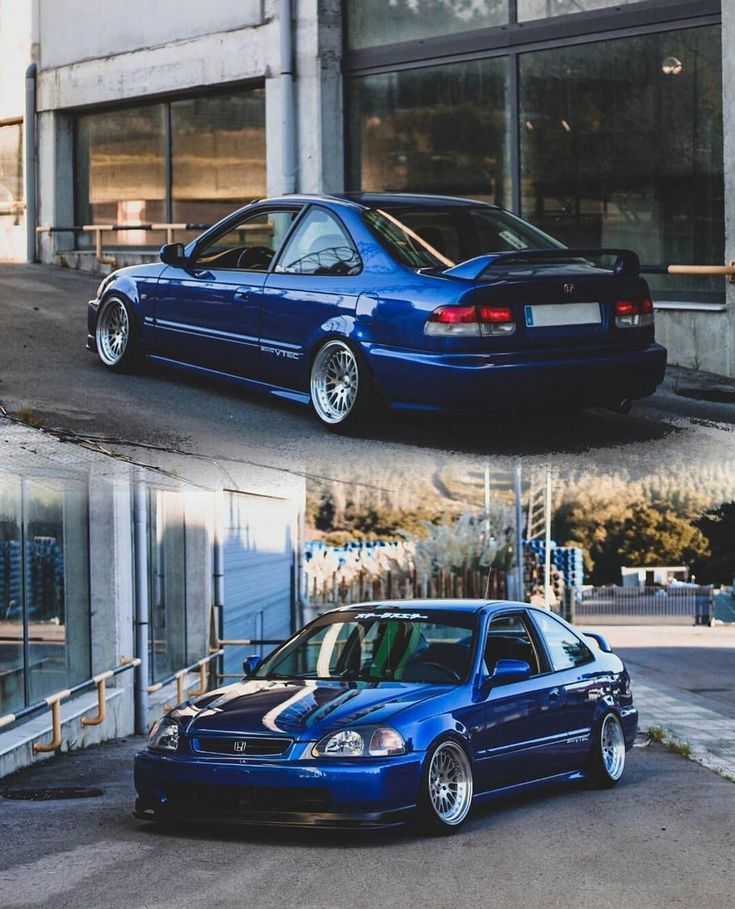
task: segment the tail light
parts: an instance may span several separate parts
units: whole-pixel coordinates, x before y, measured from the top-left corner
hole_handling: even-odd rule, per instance
[[[652,325],[654,321],[653,308],[652,302],[650,298],[643,298],[631,300],[620,300],[615,303],[615,323],[618,328],[638,328]]]
[[[425,325],[425,334],[435,336],[480,337],[514,334],[516,328],[515,319],[511,308],[507,306],[498,306],[480,305],[478,306],[442,306],[433,311]]]

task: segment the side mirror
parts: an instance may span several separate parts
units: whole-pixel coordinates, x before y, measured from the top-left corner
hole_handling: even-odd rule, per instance
[[[245,678],[251,678],[258,666],[262,661],[261,657],[256,655],[252,655],[243,661],[243,671]]]
[[[163,263],[167,265],[178,266],[182,265],[186,260],[184,244],[180,243],[166,244],[160,249],[160,258]]]
[[[525,661],[510,659],[499,659],[496,664],[493,672],[489,679],[490,686],[502,685],[525,680],[529,678],[531,673],[530,665]]]

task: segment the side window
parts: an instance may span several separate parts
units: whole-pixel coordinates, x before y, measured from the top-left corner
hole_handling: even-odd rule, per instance
[[[534,612],[534,616],[545,639],[551,658],[552,666],[555,671],[574,667],[588,662],[593,656],[590,650],[577,636],[549,614],[540,612]]]
[[[298,210],[277,209],[269,211],[260,211],[245,218],[225,233],[218,236],[197,252],[195,267],[206,268],[223,268],[250,271],[267,271],[273,258],[277,255],[293,222],[298,214]]]
[[[484,657],[488,673],[492,674],[499,659],[508,659],[521,660],[528,663],[531,668],[531,675],[537,675],[540,671],[540,663],[532,637],[524,620],[520,615],[504,615],[492,620],[488,628]]]
[[[361,269],[361,262],[351,238],[335,216],[325,209],[314,207],[304,217],[289,240],[275,269],[278,273],[318,275],[348,275],[355,274]]]

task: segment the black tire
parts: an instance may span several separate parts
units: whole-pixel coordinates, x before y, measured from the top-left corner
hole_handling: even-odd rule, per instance
[[[613,788],[620,780],[624,772],[626,759],[626,753],[624,735],[622,725],[618,716],[614,711],[610,710],[603,714],[593,730],[593,739],[588,768],[588,776],[591,784],[598,788]]]
[[[332,338],[321,345],[317,351],[312,362],[309,387],[312,409],[321,424],[332,431],[343,432],[352,430],[365,421],[375,406],[377,397],[371,372],[362,353],[342,338]],[[331,370],[335,370],[335,382],[328,378]],[[349,404],[345,404],[346,396],[350,396]]]
[[[463,744],[456,738],[447,736],[436,742],[427,752],[421,777],[415,822],[416,830],[424,834],[445,836],[454,834],[464,825],[471,811],[474,787],[472,763]],[[463,795],[464,802],[462,808],[453,819],[443,816],[435,806],[435,800],[432,796],[431,778],[434,761],[441,752],[446,752],[462,763],[468,776],[467,783],[469,790]]]
[[[114,372],[129,372],[139,366],[142,354],[140,332],[135,314],[129,302],[121,296],[112,293],[102,301],[99,308],[95,328],[95,345],[99,359],[106,368]]]

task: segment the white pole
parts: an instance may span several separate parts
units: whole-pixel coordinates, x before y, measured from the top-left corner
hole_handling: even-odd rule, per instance
[[[552,489],[551,484],[551,473],[547,469],[546,478],[545,503],[544,509],[545,515],[545,551],[544,574],[544,607],[550,610],[552,590],[551,589],[551,493]]]
[[[514,479],[515,521],[515,538],[516,586],[516,600],[524,600],[524,563],[522,509],[522,469],[520,463],[515,466]]]

